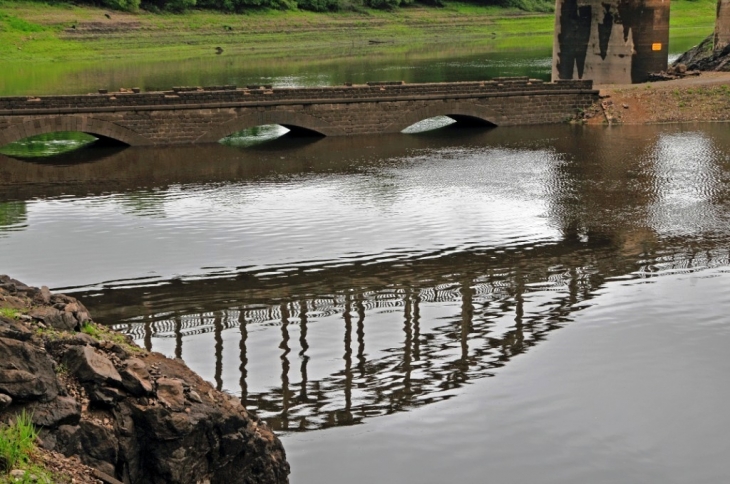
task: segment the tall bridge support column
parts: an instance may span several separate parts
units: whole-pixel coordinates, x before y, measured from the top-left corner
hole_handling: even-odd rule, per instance
[[[714,51],[716,52],[724,50],[730,43],[730,0],[717,0],[717,13],[714,37]]]
[[[564,79],[589,79],[599,84],[624,84],[646,82],[650,73],[667,70],[668,59],[670,0],[556,0],[556,14],[552,74],[553,81]]]

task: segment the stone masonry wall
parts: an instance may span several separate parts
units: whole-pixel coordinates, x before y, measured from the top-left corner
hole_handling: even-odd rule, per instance
[[[572,80],[550,83],[524,78],[504,78],[480,82],[413,84],[387,83],[371,85],[290,89],[178,88],[172,91],[148,93],[121,93],[62,96],[0,98],[0,145],[37,134],[56,131],[81,131],[116,139],[131,145],[213,142],[242,129],[264,124],[278,124],[312,130],[328,136],[398,132],[417,121],[439,115],[467,116],[499,125],[535,124],[560,122],[593,103],[597,96],[590,81]]]

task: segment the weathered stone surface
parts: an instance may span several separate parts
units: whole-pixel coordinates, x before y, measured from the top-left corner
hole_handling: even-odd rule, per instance
[[[88,390],[90,401],[96,406],[113,407],[115,403],[123,399],[125,396],[123,392],[114,388],[102,386],[97,386]]]
[[[131,358],[125,362],[121,372],[123,388],[127,391],[136,396],[143,396],[153,394],[153,388],[149,372],[144,362],[136,358]]]
[[[73,398],[60,396],[52,401],[45,403],[35,403],[26,407],[31,414],[33,423],[38,426],[54,428],[63,425],[77,425],[81,417],[81,405]]]
[[[1,394],[0,395],[0,411],[1,411],[8,407],[12,404],[13,400],[12,399],[9,395]]]
[[[117,461],[118,453],[118,442],[113,429],[100,425],[90,421],[84,421],[80,423],[79,441],[81,448],[81,454],[85,456],[84,461],[89,465],[111,475],[116,474],[115,465]]]
[[[53,307],[45,306],[34,308],[29,315],[34,318],[43,321],[48,326],[61,331],[73,331],[78,328],[78,323],[74,317],[69,313],[63,312]]]
[[[81,383],[114,384],[122,384],[122,378],[110,360],[98,351],[89,346],[77,346],[68,349],[64,356],[63,360],[70,373],[77,377]]]
[[[82,345],[87,345],[93,347],[99,346],[99,342],[91,336],[87,334],[83,333],[78,333],[73,337]]]
[[[43,96],[29,106],[26,98],[0,97],[0,139],[7,143],[26,137],[51,131],[77,131],[81,125],[91,132],[135,146],[198,143],[211,143],[240,130],[264,124],[282,124],[300,132],[330,136],[387,133],[396,133],[414,123],[433,116],[454,115],[503,126],[561,123],[581,109],[588,108],[597,98],[590,82],[575,80],[547,83],[526,78],[502,78],[491,81],[417,84],[400,83],[309,88],[202,91],[180,92],[171,97],[159,92],[117,96],[97,95]],[[632,34],[638,49],[652,48],[642,37],[646,29],[641,28],[641,32]],[[644,0],[640,6],[648,5],[659,13],[660,0]],[[616,15],[614,44],[623,38]],[[666,67],[666,45],[662,44],[663,58]]]
[[[184,390],[182,381],[177,379],[161,378],[157,382],[157,396],[160,401],[173,411],[178,411],[184,409],[185,403]]]
[[[74,301],[69,303],[65,306],[64,311],[65,312],[74,317],[74,318],[79,324],[83,324],[91,319],[89,315],[88,311],[83,304],[78,301]]]
[[[195,391],[191,390],[188,395],[188,397],[192,402],[199,403],[203,403],[202,399],[199,394]]]
[[[20,321],[10,319],[0,316],[0,338],[7,338],[25,341],[29,339],[34,333]]]
[[[78,456],[81,461],[128,484],[199,483],[285,484],[288,480],[289,468],[280,442],[263,422],[248,414],[239,400],[218,392],[179,361],[169,359],[160,354],[129,350],[111,341],[92,342],[85,335],[71,334],[52,338],[27,335],[20,328],[14,333],[9,330],[1,334],[15,334],[24,339],[0,338],[0,421],[6,421],[21,410],[32,412],[34,424],[41,426],[42,445],[45,449],[69,456]],[[25,308],[43,291],[0,277],[0,283],[12,288],[17,296],[9,296],[9,289],[0,287],[0,297],[14,297]],[[50,299],[53,308],[66,314],[74,314],[73,298],[53,293]],[[0,329],[14,327],[0,322]],[[54,366],[61,370],[58,376],[53,370]]]
[[[624,84],[645,82],[651,73],[667,70],[670,4],[661,0],[639,0],[631,2],[619,0],[557,0],[556,7],[555,37],[553,56],[553,80],[564,79],[590,79],[599,84]]]
[[[50,304],[51,298],[51,292],[47,286],[42,286],[38,292],[33,296],[33,303],[40,305],[46,305]]]
[[[54,399],[58,394],[59,388],[51,360],[46,353],[37,347],[23,342],[7,338],[0,338],[0,392],[6,394],[19,401],[37,400],[49,401]]]

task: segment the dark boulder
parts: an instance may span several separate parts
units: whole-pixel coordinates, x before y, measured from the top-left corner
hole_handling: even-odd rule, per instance
[[[39,402],[34,402],[24,408],[31,414],[33,423],[38,426],[49,428],[56,428],[62,425],[78,425],[81,417],[81,405],[74,398],[60,396],[51,401],[43,403]]]
[[[32,337],[33,333],[23,322],[7,318],[0,316],[0,338],[8,338],[22,341],[26,341]]]
[[[50,401],[56,398],[59,392],[59,387],[53,367],[52,361],[45,351],[31,344],[8,338],[0,338],[0,391],[18,401],[30,401],[35,400]]]
[[[30,413],[35,424],[41,428],[42,447],[47,451],[73,456],[102,473],[129,484],[187,483],[266,484],[284,484],[288,482],[289,467],[281,443],[266,424],[247,412],[238,399],[218,391],[189,369],[183,362],[145,351],[130,341],[125,342],[116,336],[95,338],[72,330],[88,319],[88,311],[74,298],[27,286],[6,276],[0,276],[0,303],[35,314],[36,320],[20,321],[0,317],[0,421],[7,421],[23,410]],[[52,334],[38,330],[47,325],[57,328]]]
[[[153,393],[153,387],[150,374],[144,362],[136,358],[131,358],[125,361],[121,372],[123,388],[134,396],[146,396]]]
[[[30,316],[35,319],[42,321],[47,326],[60,331],[73,331],[78,329],[78,323],[71,313],[63,312],[53,307],[45,306],[35,308],[30,312]]]
[[[63,358],[63,362],[71,374],[75,376],[82,383],[111,384],[121,386],[122,378],[111,361],[99,351],[89,346],[75,346],[68,349]]]

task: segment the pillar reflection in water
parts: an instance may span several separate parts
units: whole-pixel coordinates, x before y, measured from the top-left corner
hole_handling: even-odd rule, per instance
[[[290,315],[287,303],[285,303],[280,305],[281,323],[281,343],[278,347],[283,350],[281,357],[281,396],[282,400],[281,409],[281,420],[284,429],[288,428],[288,416],[290,400],[289,379],[290,361],[289,363],[288,355],[291,351],[288,345],[289,341],[289,333],[288,328]]]
[[[299,402],[308,402],[307,389],[308,378],[307,375],[307,364],[309,360],[309,356],[305,354],[309,347],[307,340],[307,325],[308,321],[307,314],[307,304],[306,300],[301,300],[299,303],[300,311],[299,315],[300,323],[300,336],[299,340],[301,348],[299,354],[301,361],[301,365],[300,369],[301,375]]]
[[[549,334],[571,322],[574,313],[587,306],[607,281],[625,278],[652,277],[659,273],[729,264],[726,238],[714,237],[730,193],[724,181],[729,171],[714,153],[729,150],[724,137],[681,133],[658,133],[648,144],[646,135],[597,136],[592,132],[555,138],[551,145],[560,153],[580,152],[580,156],[567,155],[552,167],[545,185],[546,216],[556,228],[557,240],[524,246],[484,247],[398,261],[322,266],[270,276],[252,274],[187,283],[178,286],[109,291],[128,301],[143,301],[127,317],[108,317],[150,349],[166,348],[161,338],[173,338],[177,346],[169,353],[191,359],[207,347],[211,363],[195,369],[213,379],[225,389],[237,388],[249,408],[268,420],[275,429],[304,430],[359,423],[369,418],[406,410],[455,396],[466,383],[495,374],[495,370],[548,338]],[[691,219],[700,235],[689,242],[675,233],[670,223],[698,208],[705,216]],[[189,307],[168,307],[159,302],[174,292],[177,302],[190,298]],[[198,345],[195,339],[207,332],[206,345]],[[111,297],[105,304],[112,311],[119,307]],[[222,350],[239,346],[235,356]]]
[[[462,277],[450,284],[439,286],[438,290],[408,287],[393,291],[389,290],[363,293],[348,291],[341,295],[311,299],[304,298],[251,308],[244,306],[202,314],[173,316],[170,326],[175,342],[174,354],[185,354],[185,333],[212,331],[214,349],[214,376],[216,387],[223,389],[240,388],[241,398],[247,406],[269,420],[275,429],[300,430],[357,423],[366,417],[395,412],[449,397],[453,391],[472,379],[488,375],[496,360],[504,361],[520,352],[529,328],[523,329],[524,286],[514,274],[505,279],[492,277],[480,282],[471,277]],[[279,326],[280,384],[251,390],[248,382],[251,351],[248,343],[250,330],[268,331]],[[368,312],[378,315],[379,324],[401,321],[402,345],[398,348],[379,348],[370,358],[365,350],[365,322]],[[334,317],[342,321],[340,355],[342,366],[334,367],[318,358],[316,380],[310,381],[309,365],[312,361],[310,337],[314,328],[316,341],[338,329],[331,324]],[[457,332],[449,325],[422,329],[423,305],[437,306],[456,298],[459,302]],[[498,339],[500,351],[494,356],[490,339],[489,308],[498,308],[497,313],[513,312],[514,327]],[[230,376],[223,349],[237,334],[238,338],[238,379],[235,386],[225,382]],[[297,318],[299,335],[299,381],[293,381],[291,374],[291,341],[290,326]],[[144,339],[152,348],[156,335],[166,327],[164,321],[147,321],[142,323]],[[475,324],[474,315],[477,304],[484,309],[485,319]],[[451,342],[457,343],[458,357],[449,357]],[[331,353],[325,343],[325,347],[313,346],[316,354]],[[470,349],[470,338],[473,334],[480,342]],[[256,348],[254,358],[262,356],[262,348]],[[329,374],[322,374],[322,364],[329,368]],[[574,278],[568,286],[578,288]],[[576,290],[572,290],[572,300],[578,298]]]
[[[549,333],[565,325],[607,280],[602,274],[611,271],[633,274],[637,266],[635,258],[624,256],[624,246],[597,239],[593,253],[570,241],[562,254],[553,247],[500,256],[511,261],[511,267],[503,267],[496,253],[478,257],[492,268],[464,274],[440,276],[440,284],[415,287],[406,283],[395,289],[387,287],[299,296],[280,302],[244,304],[205,313],[148,315],[118,328],[128,331],[154,351],[158,338],[174,338],[175,346],[170,349],[177,355],[195,354],[194,347],[186,349],[186,339],[210,333],[214,350],[213,374],[216,386],[228,390],[239,387],[242,400],[276,429],[296,431],[359,423],[365,419],[400,411],[449,398],[468,382],[493,375],[494,370],[545,339]],[[250,346],[250,333],[277,335],[280,367],[275,378],[262,383],[259,375],[249,373],[251,361],[267,357],[274,347]],[[668,262],[662,251],[644,252],[641,257],[662,258],[662,264],[680,267],[728,264],[728,251],[698,246],[696,250]],[[379,336],[368,354],[365,349],[365,319],[371,319]],[[292,331],[299,331],[298,376],[291,375]],[[223,349],[229,342],[238,344],[237,362],[227,361]],[[249,385],[252,375],[257,382],[254,389]],[[604,251],[601,258],[595,258],[595,250]],[[390,324],[395,331],[382,332]],[[448,267],[460,262],[451,260]]]
[[[248,374],[247,367],[248,360],[247,351],[247,347],[248,331],[245,316],[245,311],[240,308],[238,316],[238,321],[240,333],[239,351],[240,363],[239,369],[240,373],[240,377],[241,399],[244,406],[248,406],[248,391],[247,378]]]
[[[215,367],[215,377],[216,387],[219,391],[223,389],[223,382],[222,378],[223,366],[223,343],[222,334],[223,328],[222,319],[222,315],[220,311],[216,312],[214,317],[215,345],[215,356],[216,360]]]
[[[346,300],[343,317],[345,323],[344,340],[344,351],[345,373],[345,387],[344,392],[345,400],[344,417],[349,419],[352,403],[352,384],[353,380],[352,365],[352,354],[351,345],[352,333],[351,298],[349,292],[346,296]]]

